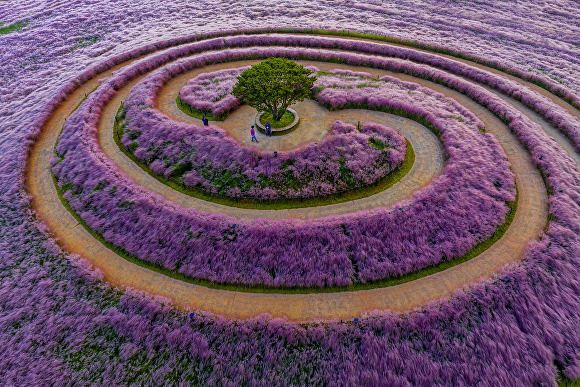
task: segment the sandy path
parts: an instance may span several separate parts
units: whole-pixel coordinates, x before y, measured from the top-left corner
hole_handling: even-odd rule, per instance
[[[139,184],[173,202],[185,207],[197,208],[203,211],[220,213],[238,218],[268,218],[277,219],[290,217],[304,219],[343,214],[383,206],[388,207],[409,196],[416,190],[428,184],[443,168],[444,160],[441,144],[435,135],[428,129],[414,121],[402,117],[375,111],[349,110],[330,112],[313,101],[303,101],[297,108],[303,122],[296,130],[287,135],[269,138],[261,134],[258,145],[264,149],[278,149],[277,145],[283,144],[282,149],[291,149],[308,142],[319,141],[325,137],[333,121],[340,120],[352,123],[368,121],[375,121],[397,129],[409,140],[415,150],[415,163],[409,172],[392,187],[375,195],[347,202],[324,206],[274,210],[264,210],[236,208],[195,198],[172,189],[151,176],[118,149],[112,133],[115,115],[121,103],[127,96],[130,90],[143,76],[122,88],[106,107],[99,125],[99,141],[104,153]],[[226,128],[229,134],[243,143],[251,144],[247,138],[247,129],[253,123],[256,113],[254,109],[244,106],[229,116],[223,123],[215,123]],[[186,115],[177,108],[175,98],[180,87],[179,82],[172,82],[169,87],[163,88],[159,97],[160,107],[163,112],[180,121],[201,123],[201,121]],[[197,69],[178,78],[183,83],[203,70]],[[222,64],[203,68],[208,71],[224,68]],[[227,64],[238,67],[249,63],[244,61]]]
[[[509,262],[518,262],[525,250],[528,242],[541,232],[547,220],[547,194],[542,179],[527,153],[505,126],[490,113],[462,95],[438,85],[405,76],[397,75],[401,78],[414,81],[445,93],[471,109],[486,125],[488,130],[496,136],[506,151],[515,173],[520,193],[519,207],[511,227],[497,243],[474,259],[439,273],[397,286],[353,292],[307,294],[270,294],[237,292],[212,289],[179,281],[130,263],[108,249],[90,235],[74,218],[61,204],[52,181],[48,165],[56,139],[65,118],[82,98],[85,92],[92,90],[97,83],[93,80],[82,86],[64,102],[48,123],[35,147],[29,163],[28,187],[34,199],[34,206],[41,218],[66,249],[85,257],[103,271],[106,279],[115,285],[137,288],[170,298],[177,306],[186,309],[199,309],[231,317],[246,318],[268,313],[276,317],[285,316],[295,321],[350,319],[369,311],[389,309],[396,311],[404,311],[425,305],[429,301],[451,296],[457,290],[473,282],[490,275]],[[523,108],[524,113],[538,121],[538,116]],[[570,152],[572,150],[561,135],[559,139]],[[352,211],[357,210],[350,203],[341,203]],[[173,190],[160,183],[164,192]],[[331,64],[332,67],[347,67]],[[316,211],[323,207],[310,209]],[[549,127],[544,121],[542,126]],[[552,96],[555,101],[562,101]]]

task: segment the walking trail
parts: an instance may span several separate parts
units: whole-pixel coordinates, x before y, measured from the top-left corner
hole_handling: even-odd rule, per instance
[[[310,207],[275,210],[264,210],[237,208],[198,199],[169,188],[164,184],[151,176],[121,151],[115,143],[112,132],[115,115],[121,103],[127,96],[130,90],[144,76],[135,80],[119,91],[112,101],[106,107],[99,125],[99,141],[105,154],[139,184],[173,202],[185,207],[190,207],[240,218],[267,218],[278,219],[291,217],[300,219],[317,218],[333,215],[345,214],[381,206],[389,207],[399,201],[408,197],[411,193],[427,184],[440,172],[444,165],[443,150],[437,137],[428,129],[412,120],[390,114],[374,111],[355,110],[329,111],[314,101],[307,100],[298,104],[294,107],[299,112],[302,123],[292,132],[284,136],[268,137],[258,132],[256,135],[259,139],[257,147],[263,150],[289,150],[309,142],[321,141],[329,132],[332,122],[339,120],[356,124],[358,122],[375,121],[397,129],[409,140],[415,150],[415,162],[412,168],[399,182],[389,189],[368,197],[342,203],[316,207]],[[166,114],[176,120],[201,124],[200,120],[185,114],[177,107],[175,99],[179,90],[187,80],[203,71],[213,71],[224,68],[224,63],[199,69],[183,74],[162,89],[157,107]],[[243,105],[228,117],[223,123],[213,122],[227,130],[230,135],[245,145],[251,146],[249,130],[257,113],[255,109]],[[257,61],[245,61],[225,64],[237,67],[255,63]]]
[[[98,78],[85,83],[63,102],[44,129],[30,157],[27,179],[28,188],[33,198],[33,206],[41,219],[66,250],[81,255],[102,271],[106,280],[117,286],[138,289],[170,299],[177,307],[188,310],[201,310],[233,318],[251,318],[265,313],[295,321],[311,321],[348,320],[375,310],[389,310],[402,312],[421,307],[432,301],[452,296],[456,291],[492,275],[508,263],[519,261],[526,249],[527,244],[541,233],[547,221],[548,212],[546,187],[526,151],[506,127],[488,111],[462,95],[437,84],[403,75],[373,69],[372,73],[393,75],[402,79],[419,83],[455,99],[476,114],[499,140],[509,158],[519,189],[519,205],[514,221],[503,237],[490,248],[473,259],[438,273],[396,286],[351,292],[300,294],[255,293],[212,289],[171,278],[129,262],[104,246],[82,227],[60,202],[50,172],[49,163],[57,137],[65,119],[84,96],[98,85]],[[120,90],[118,97],[108,105],[100,124],[99,139],[105,153],[139,184],[181,205],[247,218],[266,217],[292,217],[305,218],[352,212],[377,206],[387,206],[411,194],[426,183],[441,170],[443,161],[440,144],[428,130],[420,125],[401,118],[382,113],[362,111],[329,112],[327,120],[341,119],[351,122],[371,120],[389,125],[399,130],[413,143],[417,156],[413,168],[399,183],[380,194],[371,197],[329,206],[274,211],[234,208],[203,201],[177,192],[153,178],[127,158],[116,146],[112,138],[112,126],[115,112],[132,85]],[[191,72],[171,82],[162,90],[158,104],[159,109],[176,119],[197,122],[174,107],[176,91],[195,72]],[[277,143],[267,143],[265,137],[260,143],[264,150],[290,149],[305,141],[315,141],[323,137],[328,129],[327,122],[322,119],[314,134],[301,140],[276,138]],[[578,163],[580,158],[567,139],[536,114],[517,102],[502,96],[522,112],[543,126]],[[242,109],[222,125],[234,137],[244,142],[248,124],[245,120],[253,116],[254,112]],[[515,78],[521,83],[541,92],[574,114],[578,113],[563,101],[536,86]],[[359,71],[369,70],[364,68],[315,62],[320,69],[344,68]],[[319,114],[318,108],[306,101],[303,117],[310,125],[309,115]],[[308,128],[305,123],[293,133],[304,133]],[[226,64],[233,67],[244,65],[245,61]],[[125,63],[115,67],[113,71],[129,63]]]

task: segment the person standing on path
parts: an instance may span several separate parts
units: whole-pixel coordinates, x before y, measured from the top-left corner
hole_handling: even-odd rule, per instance
[[[266,133],[268,136],[272,136],[272,133],[271,124],[268,122],[267,121],[265,125]]]
[[[251,139],[252,143],[254,141],[258,142],[257,138],[255,136],[255,130],[253,124],[251,127],[251,132],[250,130],[251,135]]]
[[[204,126],[208,126],[209,125],[209,121],[205,115],[203,115],[202,119]]]

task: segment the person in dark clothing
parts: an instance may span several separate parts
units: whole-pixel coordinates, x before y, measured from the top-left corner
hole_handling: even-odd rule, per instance
[[[272,136],[272,132],[271,125],[268,121],[265,125],[266,133],[268,136]]]
[[[203,115],[202,119],[204,126],[208,126],[209,125],[209,121],[205,115]]]

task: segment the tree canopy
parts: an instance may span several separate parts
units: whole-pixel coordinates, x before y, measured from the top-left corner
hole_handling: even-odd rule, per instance
[[[270,112],[276,121],[280,120],[288,107],[295,102],[302,101],[311,95],[311,91],[316,77],[312,75],[312,71],[307,69],[291,60],[283,58],[270,58],[257,64],[246,70],[238,76],[238,81],[231,94],[259,111]]]

